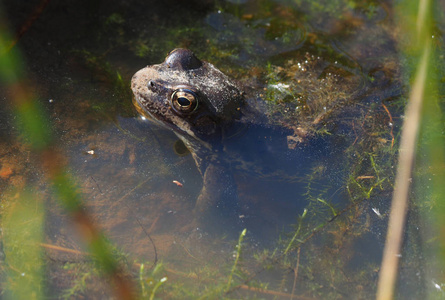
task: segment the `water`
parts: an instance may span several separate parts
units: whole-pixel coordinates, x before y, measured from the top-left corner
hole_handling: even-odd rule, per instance
[[[112,243],[125,255],[135,282],[146,289],[140,292],[150,294],[157,283],[163,286],[156,293],[160,298],[205,297],[290,297],[301,299],[340,298],[353,299],[374,297],[384,241],[393,180],[397,139],[404,100],[391,5],[366,3],[353,9],[346,4],[276,1],[183,2],[167,1],[64,2],[52,1],[16,45],[22,51],[28,76],[36,87],[36,97],[43,106],[51,125],[56,143],[61,145],[88,211]],[[242,220],[239,230],[224,236],[210,233],[195,222],[193,208],[202,186],[202,179],[191,154],[174,152],[178,139],[173,133],[144,120],[133,109],[129,81],[132,75],[144,66],[162,62],[166,54],[175,47],[187,47],[248,87],[249,95],[267,99],[267,111],[278,131],[252,128],[232,142],[243,158],[258,150],[256,139],[266,132],[264,147],[258,152],[266,161],[254,159],[254,165],[268,169],[261,172],[239,167],[235,174],[242,211],[238,217]],[[44,198],[46,203],[45,244],[60,246],[60,250],[46,248],[48,295],[96,296],[113,293],[84,255],[69,253],[66,249],[84,250],[82,238],[73,228],[73,224],[51,194],[42,171],[20,139],[12,110],[6,105],[1,112],[1,189],[31,187]],[[421,249],[408,243],[399,295],[417,298],[432,289],[416,270],[422,267]],[[5,13],[13,31],[21,26],[36,3],[19,4],[5,1]],[[248,229],[242,245],[242,259],[236,266],[233,282],[226,286],[236,258],[238,236],[243,226]],[[245,285],[268,286],[268,291],[248,291]],[[144,280],[138,280],[140,262],[145,264]],[[163,263],[163,268],[149,270],[155,260]],[[409,241],[419,236],[409,226]],[[3,192],[3,205],[14,202]],[[271,175],[284,169],[289,177]],[[1,100],[8,103],[13,95],[6,94]],[[286,137],[292,137],[288,148]]]

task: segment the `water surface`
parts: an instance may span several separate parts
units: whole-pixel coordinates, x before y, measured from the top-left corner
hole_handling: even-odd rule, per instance
[[[25,69],[52,128],[56,143],[61,146],[89,213],[119,251],[125,255],[135,282],[153,293],[153,285],[168,277],[157,294],[160,298],[231,297],[315,299],[357,299],[373,297],[383,248],[394,175],[395,157],[405,97],[391,2],[358,4],[300,1],[190,1],[148,1],[79,2],[51,1],[15,45],[23,54]],[[236,175],[242,220],[239,230],[225,236],[210,233],[196,224],[193,209],[203,183],[191,154],[177,152],[178,139],[173,133],[141,118],[133,108],[129,82],[132,75],[144,66],[162,62],[166,54],[177,46],[188,48],[246,86],[251,96],[263,98],[276,130],[251,129],[234,140],[245,156],[258,150],[257,137],[264,133],[263,160],[253,161],[260,167],[268,166],[260,173],[240,167]],[[70,249],[85,251],[81,236],[73,229],[70,219],[51,194],[45,177],[25,145],[15,124],[13,111],[6,104],[1,111],[1,188],[29,186],[43,197],[46,205],[45,244],[60,246],[59,250],[46,250],[48,265],[46,283],[49,295],[75,297],[110,295],[112,291],[85,256],[64,251]],[[420,235],[409,226],[399,285],[399,297],[415,299],[432,289],[423,273],[422,251],[415,242]],[[38,3],[5,1],[4,10],[12,31],[17,32]],[[234,267],[238,238],[244,226],[248,232],[242,243],[242,260]],[[138,277],[140,263],[145,263],[145,280]],[[2,94],[2,101],[8,104],[13,95]],[[154,262],[162,262],[162,268],[150,269]],[[417,212],[412,211],[409,220],[415,222]],[[271,175],[281,170],[290,176]],[[249,291],[247,285],[264,288]],[[14,201],[5,197],[3,203]]]

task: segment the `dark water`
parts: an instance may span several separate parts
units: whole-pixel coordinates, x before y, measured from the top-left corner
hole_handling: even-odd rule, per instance
[[[169,278],[156,293],[159,298],[242,297],[312,299],[366,299],[374,297],[385,236],[394,175],[397,143],[405,97],[391,2],[375,3],[371,1],[352,7],[344,3],[300,1],[121,1],[50,1],[15,45],[23,53],[23,65],[48,118],[57,144],[61,145],[90,214],[114,245],[127,255],[127,261],[144,262],[147,269],[155,259],[163,262],[163,268],[146,274],[147,279],[139,280],[137,267],[130,271],[137,284]],[[191,155],[176,153],[177,136],[141,118],[133,108],[129,82],[133,74],[144,66],[162,62],[166,54],[175,47],[186,47],[244,84],[251,95],[267,99],[267,112],[278,130],[252,129],[233,140],[243,159],[255,152],[254,163],[261,171],[239,167],[235,174],[242,213],[240,230],[226,237],[212,234],[196,224],[193,209],[202,186],[202,178]],[[45,243],[68,249],[83,249],[81,238],[74,230],[68,217],[51,196],[42,173],[17,135],[13,113],[8,104],[12,95],[4,94],[1,101],[6,103],[1,110],[1,188],[30,186],[46,198]],[[48,295],[96,298],[113,293],[86,258],[60,251],[47,250],[47,277]],[[433,285],[426,269],[418,231],[408,226],[398,294],[402,298],[416,299],[428,293],[443,293]],[[3,1],[3,11],[12,32],[18,32],[39,1]],[[225,289],[234,261],[238,233],[247,227],[247,234],[243,242],[242,262],[237,266],[232,290]],[[267,286],[268,291],[248,291],[244,285]],[[410,211],[409,220],[418,220],[417,211]],[[288,144],[288,135],[299,141]],[[2,203],[10,201],[4,192]],[[78,284],[86,273],[86,283]],[[262,133],[265,141],[257,142]],[[153,291],[148,282],[146,290]]]

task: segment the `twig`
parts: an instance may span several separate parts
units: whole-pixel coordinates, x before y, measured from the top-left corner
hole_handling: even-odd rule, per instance
[[[154,253],[154,260],[152,266],[150,267],[151,269],[154,268],[157,263],[158,259],[157,250],[157,248],[153,240],[150,235],[147,231],[143,225],[139,220],[139,219],[135,214],[134,217],[136,221],[143,231],[151,243],[153,247]],[[131,209],[129,205],[125,202],[123,202],[127,207],[131,212]],[[156,223],[158,219],[157,217],[153,223]],[[152,229],[153,225],[152,223],[152,226],[149,228]]]
[[[97,187],[101,195],[102,193],[103,195],[102,189],[101,191],[100,187],[96,181],[93,176],[91,176],[89,177],[93,180]]]
[[[155,244],[149,233],[146,231],[144,227],[139,220],[139,218],[135,217],[136,222],[137,222],[142,229],[143,231],[150,241],[153,247],[154,251],[154,260],[152,265],[151,268],[155,268],[154,267],[157,263],[158,260],[157,249]]]
[[[294,295],[297,281],[298,276],[299,264],[300,260],[300,256],[301,248],[298,248],[297,255],[297,261],[296,266],[294,270],[294,279],[293,286],[291,294],[291,300],[293,300]]]
[[[393,130],[393,123],[394,125],[392,115],[390,113],[388,109],[384,103],[382,103],[383,108],[384,108],[388,115],[389,116],[390,126],[391,127],[390,134],[392,138],[391,143],[391,149],[393,148],[395,137],[394,139]]]
[[[156,225],[160,218],[160,215],[158,215],[155,219],[150,226],[147,231],[150,235],[151,234],[156,226]]]
[[[352,123],[352,127],[355,135],[355,139],[353,143],[352,142],[351,146],[355,145],[356,141],[357,143],[358,137],[355,127],[355,123],[353,119]]]
[[[39,245],[44,248],[58,251],[63,252],[79,255],[88,256],[90,255],[90,253],[79,251],[80,250],[71,249],[55,245],[48,244],[44,243],[40,243]]]
[[[187,255],[196,260],[199,262],[203,263],[203,261],[195,257],[184,244],[180,243],[179,244],[183,249],[186,253]]]

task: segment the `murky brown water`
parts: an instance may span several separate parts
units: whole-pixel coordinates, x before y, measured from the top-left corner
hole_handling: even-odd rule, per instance
[[[235,289],[222,294],[228,297],[289,297],[292,293],[295,299],[366,299],[374,295],[383,245],[392,185],[400,117],[405,101],[400,75],[399,57],[391,3],[365,3],[352,9],[345,3],[327,3],[272,1],[232,1],[214,3],[210,1],[151,1],[81,2],[51,1],[16,44],[23,54],[25,69],[47,114],[57,144],[61,145],[89,213],[114,245],[126,254],[129,262],[145,263],[148,269],[155,260],[164,262],[164,269],[147,277],[157,282],[165,276],[169,279],[157,293],[160,298],[220,297],[219,283],[224,282],[224,288],[234,262],[238,232],[226,237],[210,234],[194,222],[193,207],[202,185],[202,178],[191,155],[178,155],[175,151],[176,135],[140,118],[133,108],[129,80],[134,73],[146,65],[162,62],[166,53],[176,47],[188,47],[269,101],[269,112],[280,126],[308,134],[303,142],[294,136],[297,146],[274,154],[282,161],[306,161],[291,180],[278,180],[239,172],[236,177],[247,235],[243,244],[243,259],[238,266]],[[100,278],[86,257],[66,249],[84,250],[81,236],[73,230],[69,217],[58,205],[34,156],[20,138],[11,108],[4,104],[0,112],[0,184],[3,206],[14,202],[6,191],[28,187],[45,199],[46,214],[44,243],[61,248],[46,248],[49,295],[94,298],[110,295],[110,289]],[[425,291],[424,278],[413,272],[423,266],[417,246],[407,245],[410,255],[404,262],[400,295],[422,295]],[[38,2],[16,3],[6,0],[4,13],[13,32],[18,31]],[[268,291],[247,291],[246,284],[268,284]],[[71,289],[87,274],[83,289]],[[252,138],[246,138],[246,149],[256,148]],[[2,102],[9,103],[12,95],[1,93]],[[139,284],[136,265],[132,271]],[[299,221],[306,208],[307,216]]]

